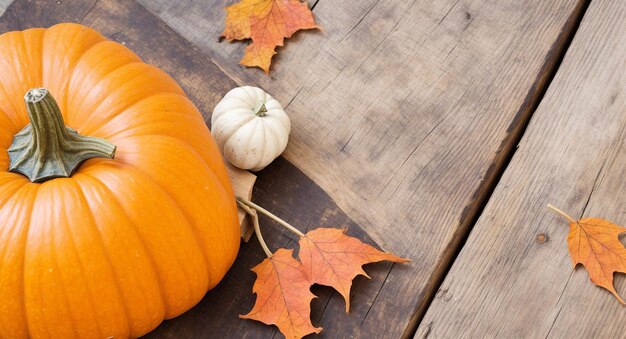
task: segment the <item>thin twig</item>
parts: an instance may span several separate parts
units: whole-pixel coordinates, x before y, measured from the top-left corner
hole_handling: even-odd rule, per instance
[[[271,258],[273,254],[270,250],[263,238],[260,228],[257,213],[249,207],[243,203],[238,200],[237,202],[239,207],[243,209],[252,219],[254,230],[257,236],[257,238],[263,250],[268,258]]]
[[[260,213],[265,215],[283,226],[300,237],[306,236],[296,228],[275,215],[258,205],[244,198],[237,196],[236,199],[240,206],[243,204],[250,208],[251,208]]]

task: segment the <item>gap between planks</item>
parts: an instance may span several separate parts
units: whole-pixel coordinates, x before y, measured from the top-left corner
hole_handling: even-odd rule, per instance
[[[517,150],[517,146],[523,137],[530,121],[556,74],[592,0],[580,0],[575,11],[571,14],[559,36],[551,48],[538,75],[529,91],[509,129],[509,135],[502,143],[493,164],[488,171],[483,182],[475,193],[476,198],[474,204],[467,207],[463,214],[468,216],[466,224],[458,227],[446,250],[430,278],[424,295],[419,297],[422,301],[418,306],[401,338],[413,338],[416,334],[417,329],[456,259],[464,246],[472,229],[482,214],[494,191]]]

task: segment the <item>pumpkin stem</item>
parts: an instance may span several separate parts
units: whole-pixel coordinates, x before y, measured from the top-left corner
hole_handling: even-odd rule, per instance
[[[266,115],[267,111],[267,109],[264,103],[262,103],[258,110],[255,113],[256,116],[260,117],[264,117]]]
[[[57,103],[46,88],[35,88],[28,91],[24,97],[31,123],[14,136],[14,140],[8,151],[10,159],[9,171],[23,174],[33,182],[40,183],[52,179],[62,177],[70,177],[77,169],[81,163],[91,158],[98,157],[113,159],[115,155],[116,146],[105,140],[99,138],[79,135],[76,131],[65,126],[63,118]]]

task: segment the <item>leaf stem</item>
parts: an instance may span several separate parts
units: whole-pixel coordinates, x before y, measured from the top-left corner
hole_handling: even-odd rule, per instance
[[[548,203],[547,208],[560,215],[566,219],[571,223],[576,223],[577,221],[561,210],[557,208],[550,204],[549,205]]]
[[[244,198],[237,196],[236,199],[240,206],[243,204],[252,209],[270,218],[300,237],[306,236],[296,228],[275,215],[258,205]]]
[[[238,206],[244,210],[247,214],[251,216],[253,224],[254,230],[257,236],[257,238],[263,250],[268,258],[271,258],[273,254],[270,250],[263,238],[260,228],[258,218],[256,211],[252,209],[243,203],[238,200],[237,201]]]

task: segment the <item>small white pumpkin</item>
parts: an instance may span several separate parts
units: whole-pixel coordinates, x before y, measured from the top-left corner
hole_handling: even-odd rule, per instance
[[[226,160],[238,168],[255,171],[263,169],[281,154],[286,148],[291,127],[289,118],[278,101],[258,87],[244,86],[235,88],[228,92],[215,108],[211,117],[212,134]]]

